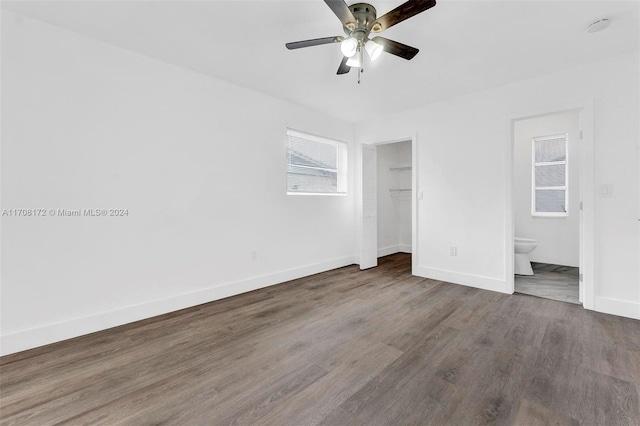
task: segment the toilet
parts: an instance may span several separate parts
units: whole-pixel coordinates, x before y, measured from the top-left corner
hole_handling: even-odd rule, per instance
[[[529,257],[529,255],[537,246],[537,241],[533,239],[521,238],[516,237],[514,240],[515,253],[514,266],[514,273],[517,275],[534,275]]]

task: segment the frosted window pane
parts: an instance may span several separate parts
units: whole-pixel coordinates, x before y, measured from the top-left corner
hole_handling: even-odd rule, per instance
[[[566,161],[566,140],[565,136],[560,138],[543,140],[535,140],[535,162],[543,162]]]
[[[291,192],[322,192],[337,193],[337,171],[327,171],[310,168],[299,167],[290,165],[287,169],[287,190]]]
[[[339,153],[343,152],[345,148],[338,143],[334,143],[330,141],[324,142],[318,138],[310,136],[308,139],[303,136],[294,135],[288,132],[286,145],[287,161],[287,192],[314,193],[345,193],[346,181],[346,174],[342,169],[338,170],[339,161],[344,162]]]
[[[535,204],[535,211],[541,213],[565,213],[565,190],[536,190]]]
[[[307,166],[331,169],[336,169],[337,165],[337,154],[338,150],[337,146],[328,144],[299,138],[292,136],[288,136],[287,143],[288,164]]]
[[[566,164],[560,164],[558,165],[549,165],[535,166],[535,186],[539,187],[562,186],[566,186]]]

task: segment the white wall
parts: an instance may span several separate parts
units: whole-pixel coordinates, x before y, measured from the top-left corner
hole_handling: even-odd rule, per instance
[[[507,185],[511,119],[537,113],[558,111],[593,100],[595,108],[595,185],[612,184],[613,196],[595,198],[595,309],[605,312],[640,318],[640,249],[638,228],[640,183],[638,145],[640,137],[638,125],[639,107],[639,56],[634,53],[455,98],[386,117],[374,117],[357,126],[357,139],[362,142],[399,138],[417,132],[417,193],[423,192],[425,198],[418,202],[418,255],[416,271],[421,275],[504,292],[511,292],[506,273],[507,221]],[[453,245],[458,246],[458,256],[450,256],[448,248]]]
[[[2,354],[9,353],[352,263],[354,252],[353,148],[349,148],[350,168],[348,196],[286,196],[285,191],[285,128],[289,127],[340,140],[353,141],[354,125],[315,112],[39,22],[3,11],[2,30],[2,208],[76,209],[81,208],[127,208],[128,217],[2,217]],[[257,262],[251,262],[250,250],[257,250]]]
[[[529,256],[533,262],[579,267],[580,217],[579,207],[580,199],[580,165],[579,161],[580,115],[579,110],[514,121],[514,147],[513,192],[515,237],[534,238],[537,242],[537,247]],[[532,138],[553,135],[568,134],[568,172],[569,192],[568,215],[563,217],[535,216],[531,215],[532,193]]]
[[[394,171],[389,168],[411,166],[411,141],[377,145],[377,192],[378,212],[377,216],[378,242],[378,256],[384,256],[399,252],[411,253],[411,193],[400,194],[391,192],[392,189],[411,189],[411,171]]]
[[[412,235],[411,200],[411,196],[397,198],[395,205],[398,211],[399,243],[404,252],[411,253]],[[411,141],[396,143],[397,149],[398,166],[403,167],[408,166],[412,166],[412,158]],[[398,178],[398,187],[405,188],[412,188],[412,170],[397,172]]]
[[[397,252],[397,247],[399,242],[398,212],[395,206],[394,200],[390,193],[390,189],[398,187],[397,175],[389,170],[390,167],[395,167],[397,163],[397,148],[392,144],[377,145],[377,229],[378,257]]]

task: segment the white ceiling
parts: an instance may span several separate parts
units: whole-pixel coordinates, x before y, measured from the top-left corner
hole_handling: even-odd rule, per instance
[[[343,34],[340,22],[322,0],[272,1],[29,1],[15,2],[3,1],[3,8],[75,31],[115,45],[353,121],[359,121],[368,116],[397,112],[431,102],[638,50],[639,46],[639,1],[481,1],[439,0],[435,7],[384,32],[383,36],[420,48],[420,53],[410,62],[385,53],[376,63],[366,65],[362,83],[357,85],[355,71],[339,77],[335,74],[341,58],[339,45],[326,45],[291,51],[283,47],[286,42]],[[594,19],[608,17],[612,24],[606,31],[589,35],[585,27]],[[403,2],[371,0],[380,16]]]

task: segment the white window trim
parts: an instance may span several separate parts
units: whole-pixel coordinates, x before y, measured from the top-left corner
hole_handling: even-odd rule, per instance
[[[285,137],[285,191],[287,195],[337,196],[347,196],[347,183],[348,177],[347,164],[348,166],[347,156],[348,146],[346,142],[331,139],[307,133],[290,128],[286,128]],[[286,167],[287,163],[286,154],[286,145],[288,136],[290,136],[335,146],[338,148],[337,153],[337,158],[338,188],[338,192],[332,193],[327,192],[289,191],[287,185],[287,174]],[[296,166],[300,168],[305,166]]]
[[[568,217],[569,213],[569,138],[568,133],[532,138],[532,150],[531,171],[532,175],[531,192],[531,212],[532,216],[541,217]],[[536,142],[555,139],[565,138],[565,161],[541,162],[536,162],[535,153]],[[536,212],[536,190],[565,190],[565,201],[564,208],[565,212]],[[536,166],[560,165],[565,164],[565,186],[560,186],[536,187]]]

